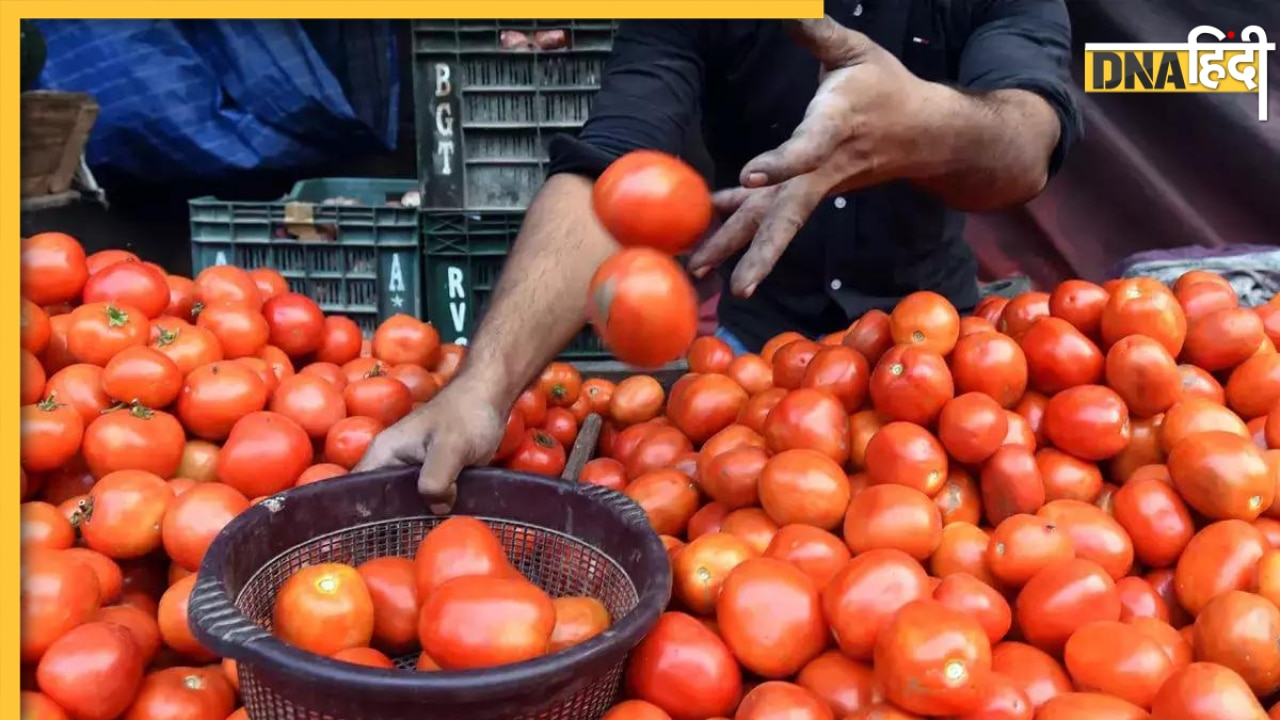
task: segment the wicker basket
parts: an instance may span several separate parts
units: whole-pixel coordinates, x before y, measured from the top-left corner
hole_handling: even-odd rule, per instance
[[[70,189],[93,125],[98,115],[99,107],[95,100],[87,94],[49,91],[30,91],[21,94],[21,195],[23,199],[62,193]]]

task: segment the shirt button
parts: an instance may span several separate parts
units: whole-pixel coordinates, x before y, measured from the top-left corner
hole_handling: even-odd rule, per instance
[[[838,279],[834,279],[830,282],[830,286],[832,290],[840,290],[842,286],[842,281]]]
[[[844,209],[847,204],[847,200],[843,197],[838,197],[834,199],[834,206],[838,209]]]

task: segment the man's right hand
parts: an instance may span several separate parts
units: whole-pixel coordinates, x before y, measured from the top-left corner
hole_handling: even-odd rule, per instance
[[[417,488],[432,503],[431,510],[436,513],[449,512],[456,497],[455,481],[462,468],[489,462],[498,446],[506,429],[506,414],[489,401],[483,389],[474,387],[474,381],[461,374],[430,401],[379,434],[352,472],[363,472],[382,468],[422,465]]]

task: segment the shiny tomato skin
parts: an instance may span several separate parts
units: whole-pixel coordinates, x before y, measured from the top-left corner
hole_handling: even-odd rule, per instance
[[[947,455],[942,445],[932,433],[917,424],[899,421],[894,421],[881,426],[865,445],[865,466],[870,483],[874,485],[887,484],[902,485],[919,491],[931,497],[936,495],[946,481],[949,468]]]
[[[989,522],[998,525],[1011,516],[1022,513],[1034,513],[1046,502],[1047,494],[1042,473],[1032,451],[1021,445],[1007,444],[999,448],[982,466],[980,473],[980,489],[985,515]]]
[[[402,383],[386,375],[374,375],[348,383],[343,390],[343,398],[348,414],[374,418],[386,426],[390,426],[408,414],[413,408],[413,398],[408,388]]]
[[[692,616],[677,612],[667,612],[661,616],[651,631],[629,655],[625,677],[630,696],[653,703],[668,713],[675,720],[703,720],[707,718],[731,716],[742,696],[743,686],[741,672],[732,653],[718,635]]]
[[[911,345],[923,348],[944,356],[952,351],[959,338],[960,317],[954,306],[945,297],[930,291],[917,291],[906,296],[896,304],[890,316],[890,334],[895,345]]]
[[[225,720],[236,706],[236,694],[220,668],[171,667],[153,672],[145,678],[133,703],[123,720],[150,720],[157,717],[180,717],[186,720]]]
[[[684,269],[670,256],[645,247],[625,248],[602,263],[591,280],[587,308],[589,317],[598,334],[618,359],[639,368],[658,368],[677,359],[686,353],[696,334],[698,307],[697,295]]]
[[[66,332],[67,347],[71,354],[80,361],[103,367],[119,352],[129,347],[145,345],[149,340],[150,322],[143,312],[135,307],[119,303],[98,302],[79,306],[71,314],[70,323]]]
[[[1212,430],[1191,435],[1173,445],[1166,462],[1174,488],[1190,507],[1211,520],[1237,519],[1252,521],[1273,504],[1277,483],[1274,471],[1267,463],[1262,452],[1251,439],[1231,432]]]
[[[24,551],[20,581],[20,657],[23,663],[36,663],[56,641],[77,626],[86,621],[97,611],[102,596],[100,583],[92,568],[71,555],[56,550],[28,549]]]
[[[701,617],[714,616],[717,600],[720,596],[725,579],[735,568],[757,554],[744,542],[735,536],[720,532],[712,532],[691,540],[676,556],[672,563],[673,585],[673,596],[687,609]]]
[[[1027,358],[1030,388],[1047,395],[1051,395],[1071,387],[1100,383],[1104,373],[1104,358],[1097,345],[1067,321],[1056,317],[1047,316],[1039,318],[1026,329],[1018,340]]]
[[[734,720],[835,720],[832,709],[812,692],[793,683],[774,680],[762,683],[751,689],[746,695],[734,716]]]
[[[452,579],[463,576],[507,577],[514,571],[502,544],[487,524],[475,518],[457,515],[446,520],[431,530],[419,546],[415,554],[416,586],[419,598],[426,598],[439,586]]]
[[[218,362],[199,367],[188,374],[175,407],[176,414],[190,434],[206,440],[221,441],[227,438],[232,428],[244,415],[264,409],[268,399],[268,392],[259,375],[247,365],[234,362]]]
[[[526,431],[525,438],[505,464],[510,469],[553,477],[558,476],[564,469],[566,458],[565,448],[554,437],[541,430],[531,429]]]
[[[1132,541],[1123,527],[1104,511],[1093,504],[1081,501],[1064,499],[1046,503],[1036,514],[1065,531],[1072,541],[1076,557],[1091,560],[1108,572],[1113,579],[1117,580],[1127,575],[1133,566],[1134,552]]]
[[[770,460],[769,453],[763,448],[750,445],[745,445],[719,453],[699,470],[699,485],[702,491],[714,500],[723,504],[731,510],[759,504],[759,481],[765,467]],[[808,454],[813,451],[794,451]]]
[[[963,716],[958,716],[956,720],[1032,720],[1035,710],[1025,693],[1008,677],[993,672],[988,681],[977,709]]]
[[[786,678],[793,675],[825,649],[828,638],[818,589],[807,575],[791,564],[770,557],[750,558],[735,567],[726,577],[716,604],[716,616],[722,637],[740,663],[749,671],[766,678]],[[690,550],[686,547],[681,556]]]
[[[1160,342],[1142,335],[1131,335],[1123,338],[1111,346],[1106,355],[1106,383],[1120,395],[1134,417],[1150,417],[1164,412],[1181,400],[1184,392],[1182,377],[1175,359]]]
[[[236,305],[256,311],[261,308],[264,298],[253,277],[244,269],[229,265],[214,265],[203,269],[194,279],[194,300],[205,308],[218,304]]]
[[[424,600],[419,619],[419,638],[425,651],[444,669],[461,670],[484,668],[531,659],[547,653],[555,625],[556,615],[552,600],[539,588],[521,577],[509,574],[505,577],[470,576],[457,577],[438,586]]]
[[[258,356],[268,344],[270,336],[270,328],[266,320],[258,311],[242,305],[225,302],[203,308],[197,318],[196,326],[208,330],[217,340],[226,359]]]
[[[1159,688],[1174,670],[1172,661],[1159,644],[1131,625],[1116,621],[1097,621],[1079,627],[1067,641],[1064,650],[1065,664],[1079,690],[1103,692],[1143,708],[1149,708]]]
[[[834,534],[809,525],[793,524],[780,527],[764,552],[764,556],[785,561],[793,565],[809,576],[815,587],[821,591],[848,562],[852,556],[846,544]]]
[[[686,384],[672,388],[667,405],[667,415],[673,425],[687,436],[694,445],[700,445],[712,436],[735,421],[748,400],[748,394],[735,382],[726,376],[712,373],[699,375]]]
[[[823,349],[822,345],[806,338],[800,338],[787,343],[778,348],[773,357],[773,386],[791,390],[799,388],[811,362],[818,352]]]
[[[873,369],[869,383],[869,394],[876,410],[890,419],[911,422],[927,427],[933,426],[946,401],[955,396],[954,380],[943,356],[922,347],[897,345],[887,351]]]
[[[938,417],[938,438],[951,457],[964,464],[975,465],[989,458],[1003,443],[1008,431],[1008,421],[1003,409],[995,400],[982,393],[974,392],[960,395],[947,401]]]
[[[143,663],[141,651],[127,628],[110,622],[89,622],[71,630],[54,642],[43,656],[36,670],[36,679],[41,691],[78,720],[112,720],[122,715],[134,699],[143,679]]]
[[[304,429],[291,419],[278,413],[262,411],[248,414],[239,420],[231,430],[219,454],[218,463],[218,475],[220,481],[238,490],[248,498],[253,498],[271,495],[293,487],[301,473],[313,462],[313,449],[311,440]],[[262,468],[271,468],[270,472],[264,472]]]
[[[150,320],[163,314],[169,302],[169,287],[164,275],[146,264],[138,262],[123,262],[110,265],[90,275],[82,290],[82,303],[110,302],[122,304],[137,308]]]
[[[197,484],[173,500],[165,514],[161,527],[161,537],[165,552],[175,563],[191,572],[197,571],[209,546],[222,528],[238,515],[249,508],[250,502],[241,492],[230,486],[217,482],[203,482]]]
[[[1037,291],[1023,292],[1004,305],[995,324],[1000,332],[1016,340],[1020,339],[1022,335],[1038,318],[1050,316],[1050,296],[1046,293]]]
[[[1132,539],[1136,556],[1143,564],[1153,568],[1171,567],[1177,560],[1195,533],[1194,522],[1184,501],[1169,484],[1156,479],[1137,478],[1123,485],[1114,497],[1114,511],[1116,520]]]
[[[54,398],[47,398],[35,404],[23,406],[20,412],[20,459],[23,470],[34,472],[42,472],[54,470],[64,465],[74,457],[80,448],[84,432],[84,421],[76,409],[61,403]]]
[[[1071,559],[1050,564],[1037,572],[1023,587],[1015,602],[1015,617],[1023,635],[1029,643],[1050,652],[1059,652],[1073,632],[1086,623],[1097,620],[1118,620],[1121,610],[1119,596],[1112,578],[1102,567],[1091,561],[1080,559]]]
[[[1073,686],[1065,670],[1054,657],[1028,644],[1006,641],[994,646],[992,650],[992,667],[994,672],[1008,678],[1024,693],[1035,708],[1039,708],[1052,698],[1073,691]]]
[[[868,394],[870,370],[870,366],[862,354],[846,346],[837,345],[824,348],[815,355],[805,371],[800,386],[824,390],[838,398],[848,413],[857,412],[865,402]]]
[[[828,530],[836,529],[844,518],[851,496],[848,478],[841,466],[828,456],[815,450],[803,449],[793,449],[780,452],[766,462],[759,475],[758,488],[760,505],[778,525],[802,523]]]
[[[1070,692],[1057,696],[1045,703],[1037,713],[1036,720],[1147,720],[1151,717],[1144,709],[1127,701],[1107,694],[1092,692]]]
[[[622,426],[630,426],[650,420],[657,416],[666,398],[666,392],[657,380],[647,375],[633,375],[619,382],[610,397],[608,409],[610,417]],[[536,425],[541,424],[526,416],[526,422]]]
[[[1112,291],[1102,315],[1100,329],[1104,345],[1108,348],[1123,337],[1136,334],[1148,336],[1163,344],[1172,356],[1176,357],[1180,354],[1187,335],[1187,320],[1184,312],[1173,293],[1161,281],[1150,278],[1133,278],[1119,281]]]
[[[966,573],[955,573],[943,578],[933,592],[932,598],[943,606],[960,613],[966,614],[978,621],[991,644],[995,644],[1004,638],[1012,627],[1012,611],[1007,600],[995,589],[981,580]]]
[[[646,473],[629,483],[624,492],[644,510],[654,530],[660,534],[671,535],[680,535],[684,533],[690,519],[698,509],[699,499],[697,488],[686,474],[673,469],[667,469]]]
[[[671,720],[670,715],[654,704],[641,700],[625,700],[613,706],[600,720]]]
[[[268,267],[261,267],[248,270],[248,275],[258,290],[264,302],[272,298],[290,292],[289,283],[280,272]]]
[[[347,416],[346,403],[340,390],[330,382],[314,374],[301,373],[282,380],[272,395],[268,409],[294,421],[313,439],[323,439],[334,425]]]
[[[899,550],[875,549],[856,556],[841,571],[837,573],[822,591],[824,615],[841,650],[853,660],[871,660],[877,633],[901,607],[912,601],[931,597],[930,583],[923,567],[911,556]]]
[[[333,315],[325,318],[320,342],[315,351],[315,361],[342,365],[359,357],[362,343],[362,333],[358,325],[352,320],[344,316]]]
[[[1182,357],[1185,361],[1212,373],[1230,370],[1254,355],[1262,341],[1266,339],[1265,329],[1261,318],[1250,309],[1235,307],[1211,311],[1189,322]]]
[[[1221,720],[1227,718],[1239,718],[1251,720],[1264,720],[1266,712],[1243,679],[1235,672],[1223,666],[1208,662],[1195,662],[1176,671],[1161,688],[1152,706],[1152,718],[1180,720]]]
[[[874,654],[875,671],[886,698],[904,710],[933,716],[946,714],[963,715],[979,708],[991,671],[991,647],[985,631],[976,619],[933,600],[919,600],[904,605],[877,635]]]
[[[325,437],[323,455],[326,460],[349,469],[353,468],[363,456],[368,446],[376,435],[386,428],[377,419],[361,416],[346,417],[334,424]]]
[[[91,490],[86,503],[86,512],[80,524],[81,533],[88,547],[113,558],[126,559],[143,557],[161,546],[161,523],[175,500],[174,493],[161,477],[143,470],[118,470],[103,476]]]
[[[959,339],[949,359],[949,363],[957,393],[980,392],[991,397],[1007,409],[1013,407],[1024,394],[1029,381],[1027,359],[1022,349],[1011,337],[995,332],[969,334]]]
[[[177,364],[165,354],[151,347],[141,346],[126,349],[111,359],[103,369],[101,378],[102,390],[109,396],[121,402],[136,402],[151,408],[164,408],[173,402],[181,391],[184,376]]]
[[[704,235],[713,217],[710,192],[704,179],[689,165],[677,157],[653,150],[636,150],[612,162],[595,182],[592,192],[592,203],[596,217],[622,247],[646,247],[671,255],[681,255]]]
[[[841,465],[847,461],[849,450],[848,416],[839,401],[833,396],[820,390],[802,388],[790,392],[780,400],[766,418],[763,434],[769,449],[775,453],[796,449],[808,449],[822,453]]]
[[[440,356],[440,336],[435,326],[404,314],[396,314],[381,322],[374,334],[372,344],[373,356],[389,365],[414,364],[428,369],[433,368]]]
[[[875,702],[882,700],[882,694],[876,683],[874,672],[870,665],[850,660],[838,651],[828,651],[809,662],[796,676],[795,683],[808,690],[830,706],[836,718],[845,718]]]
[[[1280,610],[1270,600],[1252,592],[1234,590],[1215,596],[1201,611],[1194,622],[1193,639],[1196,659],[1219,664],[1238,673],[1258,697],[1269,697],[1280,688],[1280,648],[1275,640],[1280,633]]]
[[[1044,426],[1046,436],[1054,446],[1082,460],[1103,461],[1120,453],[1129,444],[1131,433],[1128,410],[1120,396],[1108,387],[1097,385],[1079,385],[1058,393],[1050,399],[1045,411]]]
[[[368,646],[372,638],[374,622],[374,608],[372,598],[361,576],[351,566],[335,563],[322,563],[302,568],[289,577],[281,586],[273,608],[272,631],[284,641],[306,651],[328,656],[349,648]]]
[[[1051,316],[1066,320],[1087,337],[1093,338],[1099,336],[1102,314],[1109,297],[1108,291],[1099,285],[1084,280],[1070,279],[1059,284],[1049,296],[1049,311]]]
[[[181,462],[185,443],[185,433],[177,418],[163,411],[154,411],[142,406],[134,406],[104,413],[87,426],[83,435],[81,452],[90,471],[99,478],[118,470],[131,469],[148,471],[165,479],[173,477]]]
[[[20,290],[23,297],[40,306],[53,305],[78,300],[89,275],[84,249],[74,237],[63,233],[49,232],[36,234],[21,240],[20,247]]]
[[[727,343],[719,338],[712,335],[698,337],[691,345],[686,356],[686,361],[689,366],[689,371],[693,373],[725,373],[735,357],[733,351]]]
[[[938,548],[942,539],[941,512],[927,495],[911,487],[891,483],[870,486],[860,493],[849,504],[843,523],[843,535],[852,552],[857,555],[873,549],[895,549],[906,553],[919,561],[924,561]]]
[[[314,352],[320,348],[323,338],[325,318],[315,300],[298,293],[285,293],[268,298],[261,308],[269,330],[268,342],[273,346],[278,347],[291,357],[300,357]]]

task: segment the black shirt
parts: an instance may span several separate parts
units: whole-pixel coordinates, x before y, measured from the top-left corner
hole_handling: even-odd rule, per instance
[[[779,21],[623,21],[589,119],[576,139],[562,135],[550,145],[550,171],[596,176],[615,158],[637,148],[651,148],[688,156],[688,148],[702,140],[713,163],[713,188],[733,187],[745,162],[789,139],[816,90],[820,68],[816,59],[789,38]],[[750,299],[721,295],[719,322],[753,350],[774,334],[791,328],[812,336],[839,330],[871,308],[889,309],[902,296],[923,288],[940,292],[964,311],[977,303],[976,259],[962,237],[964,214],[947,209],[940,200],[905,182],[895,182],[824,200]],[[1038,93],[1057,111],[1061,122],[1061,138],[1051,163],[1051,173],[1080,132],[1079,112],[1070,93],[1070,26],[1064,0],[826,0],[826,12],[842,24],[861,31],[896,56],[918,77],[975,91],[1021,88]],[[737,257],[720,268],[727,279]]]

